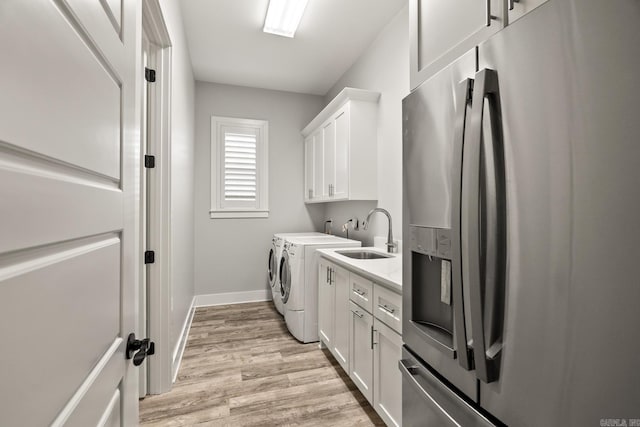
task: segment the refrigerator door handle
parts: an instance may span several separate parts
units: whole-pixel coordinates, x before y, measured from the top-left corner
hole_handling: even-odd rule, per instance
[[[401,359],[398,363],[404,382],[410,385],[413,389],[423,399],[433,408],[438,410],[444,417],[451,421],[450,425],[469,427],[495,427],[495,425],[477,411],[456,393],[441,381],[425,367],[411,358],[409,359]]]
[[[506,179],[504,161],[504,151],[502,129],[502,117],[500,101],[499,86],[496,72],[486,69],[489,89],[487,93],[491,137],[484,139],[483,152],[484,190],[481,204],[484,208],[485,227],[484,236],[484,251],[485,255],[484,270],[484,300],[483,313],[485,313],[483,326],[486,336],[489,376],[497,379],[502,346],[502,336],[504,315],[506,262]]]
[[[468,114],[467,112],[471,103],[474,83],[473,79],[466,79],[459,84],[455,94],[457,111],[455,125],[453,145],[452,192],[452,244],[451,277],[454,320],[456,326],[455,345],[460,366],[467,370],[473,369],[473,358],[467,344],[468,340],[468,333],[466,329],[463,281],[461,261],[461,220],[460,215],[463,167],[463,151],[465,130]]]
[[[477,377],[487,383],[497,380],[501,355],[504,306],[504,279],[506,260],[506,225],[505,181],[500,100],[497,74],[495,70],[483,69],[476,74],[469,134],[464,147],[462,214],[462,251],[463,279],[470,291],[470,307],[472,326],[474,360]],[[492,136],[485,141],[483,125],[485,108],[485,98],[488,102]]]

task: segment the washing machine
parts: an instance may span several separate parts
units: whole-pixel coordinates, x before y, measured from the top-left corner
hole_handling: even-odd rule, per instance
[[[286,237],[279,270],[280,275],[279,279],[281,290],[285,321],[290,332],[295,338],[304,343],[318,341],[318,256],[316,249],[351,247],[360,247],[362,242],[328,235],[309,237]]]
[[[318,237],[327,236],[326,234],[315,232],[302,232],[298,233],[277,233],[273,235],[268,257],[268,280],[272,296],[272,300],[277,311],[282,315],[284,315],[279,279],[279,270],[284,240],[287,237],[309,237],[313,236]]]

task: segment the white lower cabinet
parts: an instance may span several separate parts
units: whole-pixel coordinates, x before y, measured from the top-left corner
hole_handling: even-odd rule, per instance
[[[398,366],[401,355],[402,340],[401,333],[401,316],[402,296],[357,274],[339,266],[324,258],[320,258],[319,267],[318,302],[318,316],[319,336],[322,344],[326,346],[357,387],[388,426],[401,426],[402,389],[401,376]]]
[[[350,311],[351,317],[349,326],[350,348],[349,346],[350,362],[349,376],[369,402],[373,402],[373,319],[372,315],[359,306],[350,301]]]
[[[345,327],[349,321],[349,271],[321,258],[319,265],[318,298],[319,304],[318,317],[319,339],[330,351],[345,371],[349,372],[349,329]]]
[[[373,394],[373,405],[375,409],[388,426],[400,426],[402,413],[402,380],[400,371],[398,367],[398,362],[401,358],[402,336],[387,326],[375,317],[373,323],[373,383],[374,387]]]

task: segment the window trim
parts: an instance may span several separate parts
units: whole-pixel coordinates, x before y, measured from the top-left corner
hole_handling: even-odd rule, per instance
[[[264,120],[211,116],[211,135],[210,146],[211,152],[210,175],[210,187],[211,191],[210,206],[210,218],[268,218],[269,214],[268,201],[268,158],[269,154],[268,145],[268,121]],[[235,127],[257,129],[258,133],[256,144],[256,207],[224,207],[223,198],[224,191],[223,186],[224,168],[222,163],[224,159],[224,140],[221,133],[223,127]]]

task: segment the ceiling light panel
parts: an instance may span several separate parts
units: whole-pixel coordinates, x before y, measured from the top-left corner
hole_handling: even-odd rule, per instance
[[[304,13],[308,0],[270,0],[263,30],[264,32],[286,37],[293,38]]]

